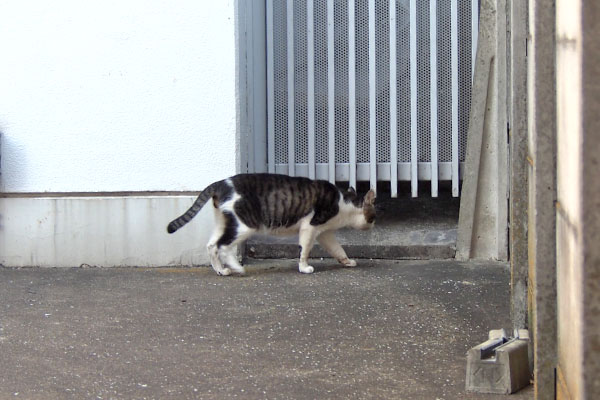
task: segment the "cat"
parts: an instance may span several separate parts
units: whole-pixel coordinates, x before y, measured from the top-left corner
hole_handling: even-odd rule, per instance
[[[191,220],[212,197],[216,226],[207,244],[207,248],[213,270],[219,275],[244,274],[245,270],[240,264],[233,249],[235,245],[243,242],[255,233],[279,235],[287,235],[298,234],[300,251],[299,264],[299,272],[310,274],[315,270],[308,263],[309,254],[316,240],[333,257],[346,266],[355,266],[356,262],[348,258],[344,250],[335,237],[334,230],[345,227],[367,230],[373,227],[375,220],[375,193],[372,189],[360,197],[353,188],[342,190],[327,181],[267,173],[264,174],[241,174],[213,183],[203,190],[188,210],[181,216],[169,223],[167,229],[168,233],[173,233]]]

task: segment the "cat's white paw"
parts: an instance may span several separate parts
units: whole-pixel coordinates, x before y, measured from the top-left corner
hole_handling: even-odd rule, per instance
[[[231,274],[231,269],[227,268],[223,268],[222,270],[218,271],[218,274],[222,276],[227,276]]]
[[[357,265],[356,261],[346,258],[341,260],[340,259],[340,263],[347,267],[353,267]]]
[[[299,266],[299,271],[302,273],[309,274],[314,272],[314,267],[309,265],[305,266]]]

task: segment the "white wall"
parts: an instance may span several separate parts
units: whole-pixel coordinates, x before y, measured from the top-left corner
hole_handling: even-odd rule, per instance
[[[78,192],[172,190],[199,190],[212,181],[235,173],[235,53],[233,0],[54,0],[0,1],[0,129],[2,133],[1,190],[5,192]]]
[[[193,196],[147,196],[143,194],[120,197],[74,197],[69,192],[159,191],[200,190],[211,182],[234,174],[236,170],[236,112],[234,10],[233,0],[54,0],[0,1],[0,131],[2,135],[0,191],[17,193],[0,199],[0,264],[7,266],[142,266],[206,264],[209,260],[204,247],[214,225],[210,206],[203,210],[189,225],[172,235],[166,233],[166,224],[185,211],[193,203]],[[44,192],[65,192],[62,197],[44,197]]]

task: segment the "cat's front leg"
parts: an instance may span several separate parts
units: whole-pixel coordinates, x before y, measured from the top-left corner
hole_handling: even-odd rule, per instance
[[[337,240],[335,236],[334,231],[327,231],[320,234],[317,238],[317,240],[322,247],[334,258],[338,260],[342,264],[348,267],[352,267],[357,265],[355,260],[349,259],[343,248]]]
[[[299,234],[300,257],[299,262],[299,271],[302,273],[306,273],[308,274],[314,272],[314,267],[309,265],[308,264],[308,258],[311,250],[314,244],[315,239],[317,232],[315,228],[311,226],[305,228],[301,228]]]

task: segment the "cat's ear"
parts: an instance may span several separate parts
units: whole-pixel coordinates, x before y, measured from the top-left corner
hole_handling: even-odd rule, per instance
[[[376,197],[376,195],[375,191],[371,189],[371,190],[368,191],[364,198],[364,204],[367,205],[374,205]]]

